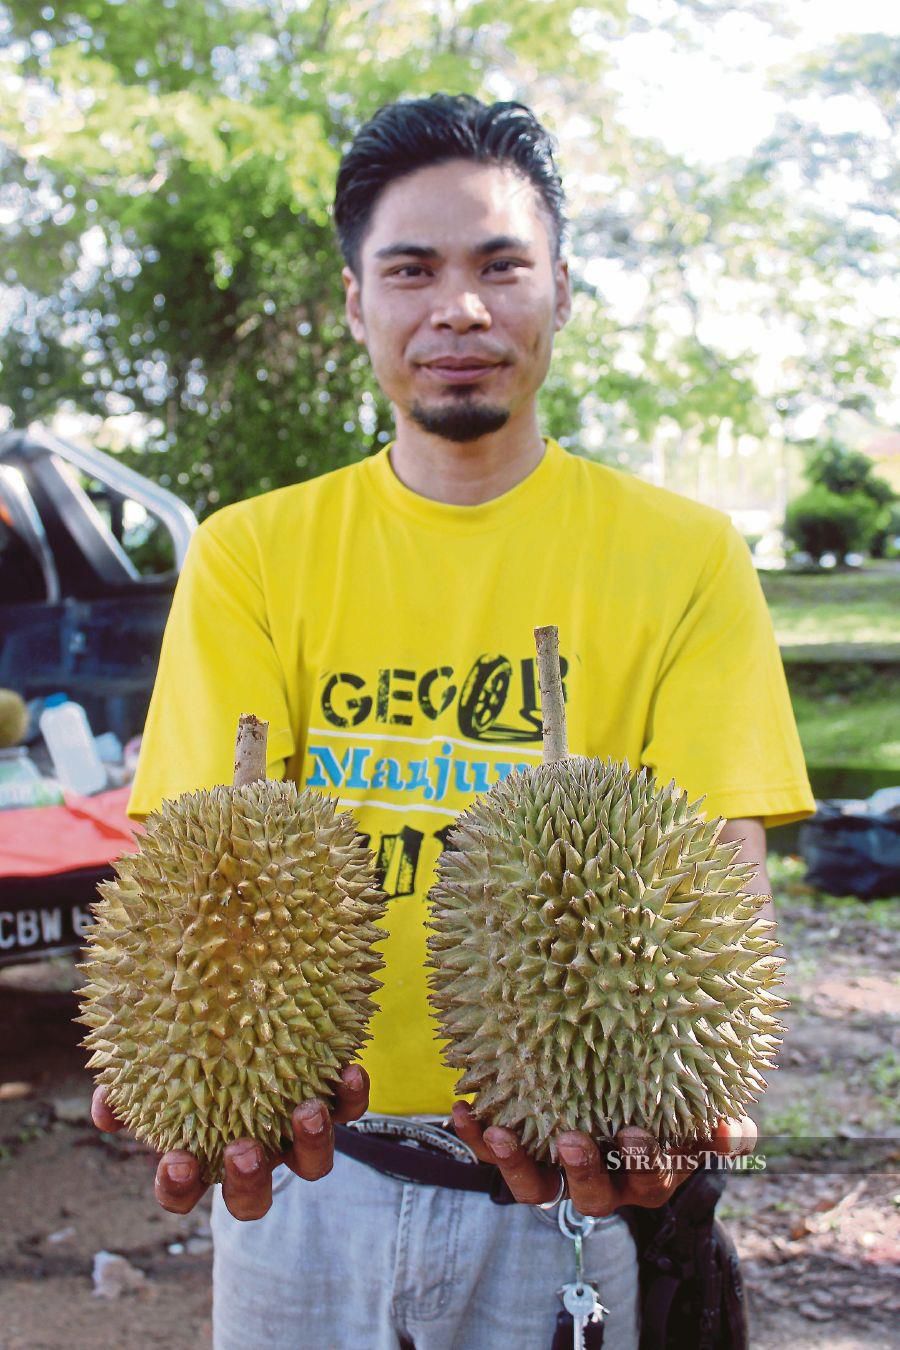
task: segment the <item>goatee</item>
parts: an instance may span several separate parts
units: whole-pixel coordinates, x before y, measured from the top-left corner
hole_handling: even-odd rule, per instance
[[[417,402],[410,407],[410,416],[423,430],[447,440],[460,443],[471,442],[501,429],[509,419],[510,413],[506,408],[469,401],[465,403],[428,408]]]

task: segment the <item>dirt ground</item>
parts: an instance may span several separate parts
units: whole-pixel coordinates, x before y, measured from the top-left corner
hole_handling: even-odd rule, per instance
[[[900,982],[896,973],[900,907],[824,905],[789,876],[779,906],[783,941],[790,956],[787,991],[792,1003],[780,1066],[754,1115],[766,1134],[893,1139],[892,1171],[866,1174],[757,1173],[732,1177],[718,1211],[738,1245],[750,1298],[754,1350],[895,1350],[900,1322]],[[61,959],[0,973],[0,1350],[139,1350],[160,1345],[172,1350],[202,1350],[210,1345],[210,1244],[207,1200],[188,1217],[170,1215],[157,1206],[151,1193],[155,1158],[129,1140],[97,1134],[87,1116],[91,1085],[72,1019],[72,964]],[[98,1252],[116,1253],[128,1262],[106,1268],[110,1298],[95,1295],[92,1274]]]

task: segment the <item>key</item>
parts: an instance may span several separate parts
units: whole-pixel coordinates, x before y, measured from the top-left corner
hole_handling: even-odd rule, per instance
[[[560,1309],[550,1350],[572,1350],[573,1344],[573,1332],[574,1324],[571,1316],[565,1309]],[[581,1347],[585,1350],[602,1350],[605,1328],[604,1323],[588,1322],[583,1326]]]
[[[559,1313],[553,1343],[553,1350],[564,1350],[566,1345],[572,1345],[575,1350],[601,1350],[604,1334],[603,1319],[608,1310],[601,1304],[597,1286],[583,1275],[583,1239],[596,1227],[597,1219],[579,1214],[569,1200],[560,1205],[558,1220],[561,1233],[573,1243],[575,1262],[575,1278],[557,1291],[565,1309]]]
[[[608,1310],[602,1305],[597,1288],[587,1280],[566,1284],[559,1292],[566,1310],[571,1315],[573,1326],[573,1350],[598,1350],[602,1346],[603,1334],[603,1319]]]

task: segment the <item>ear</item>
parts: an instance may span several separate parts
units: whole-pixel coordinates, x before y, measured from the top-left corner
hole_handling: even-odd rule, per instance
[[[570,317],[572,308],[571,287],[569,274],[568,263],[565,259],[560,259],[555,264],[555,272],[556,294],[554,327],[556,332],[562,328]]]
[[[345,289],[345,312],[352,336],[358,343],[365,344],[365,327],[362,315],[360,285],[351,269],[345,266],[342,270],[341,276]]]

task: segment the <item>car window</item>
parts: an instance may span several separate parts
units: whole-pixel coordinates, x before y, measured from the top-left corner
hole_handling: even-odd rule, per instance
[[[2,496],[2,484],[0,484],[0,603],[42,602],[47,598],[46,587],[40,561],[22,535],[14,528],[10,511]]]
[[[170,572],[176,567],[172,536],[159,520],[149,512],[143,504],[123,496],[96,480],[84,479],[85,490],[109,530],[142,576],[153,576]]]

